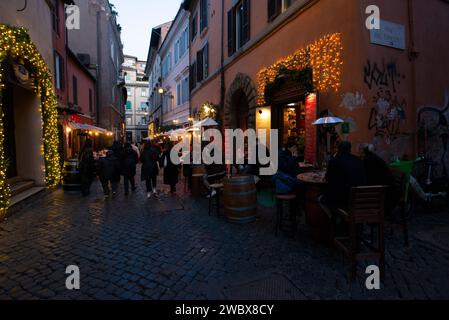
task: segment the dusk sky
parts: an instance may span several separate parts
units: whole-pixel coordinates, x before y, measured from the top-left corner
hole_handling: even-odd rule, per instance
[[[110,0],[111,3],[115,5],[119,14],[118,21],[122,27],[122,40],[124,44],[124,53],[137,57],[142,60],[146,60],[148,51],[151,33],[150,32],[153,27],[166,22],[173,20],[183,0]]]

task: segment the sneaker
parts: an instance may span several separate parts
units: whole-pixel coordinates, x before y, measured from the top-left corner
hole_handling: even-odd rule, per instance
[[[157,194],[157,190],[155,189],[153,189],[153,192],[156,196]]]
[[[147,194],[147,198],[150,199],[152,195],[151,192],[148,192]]]

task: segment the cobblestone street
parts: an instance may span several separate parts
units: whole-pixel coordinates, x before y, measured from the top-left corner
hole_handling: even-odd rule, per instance
[[[364,267],[360,265],[358,282],[351,285],[347,280],[348,266],[339,254],[333,256],[328,249],[312,242],[307,227],[301,227],[296,237],[290,237],[285,233],[275,237],[273,230],[273,210],[260,209],[261,217],[257,222],[249,225],[234,225],[214,216],[207,216],[207,199],[193,199],[180,193],[177,197],[162,196],[158,199],[147,200],[140,184],[136,193],[126,198],[121,190],[115,199],[103,200],[100,184],[93,184],[91,196],[87,198],[65,194],[61,189],[33,201],[0,225],[0,299],[248,299],[428,299],[449,298],[449,260],[448,237],[449,216],[447,212],[428,214],[416,214],[411,225],[411,248],[404,248],[400,231],[393,235],[387,232],[386,281],[381,291],[369,291],[365,289]],[[79,266],[81,273],[81,291],[68,291],[65,287],[66,267],[73,264]]]

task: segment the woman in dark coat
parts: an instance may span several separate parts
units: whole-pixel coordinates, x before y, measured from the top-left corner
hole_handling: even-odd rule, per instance
[[[125,195],[129,195],[129,185],[131,185],[131,190],[134,192],[136,188],[135,184],[136,166],[138,162],[138,155],[130,143],[126,143],[123,150],[122,155],[121,162],[122,174],[124,178],[124,183]]]
[[[176,192],[176,185],[178,184],[179,170],[179,166],[175,165],[171,160],[171,152],[173,148],[173,144],[171,141],[167,143],[163,156],[163,163],[165,163],[166,164],[164,170],[164,184],[169,185],[170,187],[170,192],[173,194],[177,193]]]
[[[156,188],[157,184],[157,177],[159,173],[159,154],[160,156],[159,150],[152,145],[150,141],[146,141],[141,157],[142,168],[141,173],[141,180],[146,182],[147,196],[149,198],[151,198],[152,193],[157,194]]]
[[[120,159],[116,157],[113,151],[109,150],[106,157],[99,159],[97,166],[97,172],[101,182],[104,192],[105,197],[108,198],[110,194],[109,184],[111,184],[112,190],[112,195],[115,196],[117,191],[120,180]]]
[[[84,196],[88,196],[90,193],[90,188],[93,181],[95,177],[95,162],[92,145],[93,146],[92,140],[88,139],[85,143],[80,153],[79,160],[79,164],[78,168],[80,173],[81,179],[81,191]]]

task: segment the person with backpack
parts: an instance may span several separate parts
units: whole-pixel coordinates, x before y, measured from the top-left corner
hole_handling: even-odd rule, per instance
[[[147,198],[150,199],[152,194],[157,195],[157,189],[156,191],[157,183],[157,179],[159,172],[159,162],[160,154],[159,149],[154,146],[151,141],[147,141],[141,154],[141,161],[142,165],[141,176],[141,180],[146,182]]]
[[[134,148],[132,147],[131,143],[126,143],[123,150],[122,155],[121,164],[124,181],[125,196],[129,195],[129,185],[131,185],[131,190],[133,193],[136,189],[135,181],[136,169],[137,164],[139,160],[138,155]]]
[[[120,159],[116,157],[115,153],[111,150],[108,150],[106,157],[101,158],[98,160],[97,171],[99,178],[103,188],[105,198],[110,198],[110,191],[109,185],[112,189],[112,194],[113,198],[116,195],[119,183],[120,183],[120,174],[121,168],[120,163]]]

